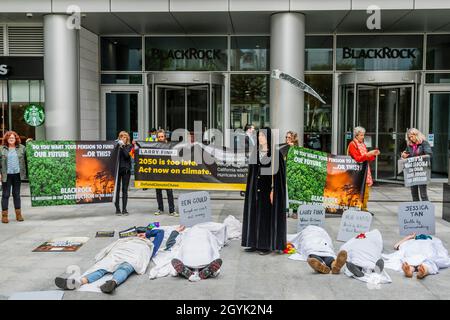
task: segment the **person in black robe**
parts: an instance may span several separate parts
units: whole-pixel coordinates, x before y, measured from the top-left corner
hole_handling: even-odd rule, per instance
[[[267,254],[273,251],[285,249],[286,243],[286,174],[284,158],[280,151],[275,145],[272,136],[270,127],[259,130],[257,135],[258,141],[256,149],[256,153],[251,156],[250,160],[254,159],[257,161],[250,161],[247,180],[243,218],[242,246],[247,247],[244,251],[249,252],[259,251],[261,255]]]

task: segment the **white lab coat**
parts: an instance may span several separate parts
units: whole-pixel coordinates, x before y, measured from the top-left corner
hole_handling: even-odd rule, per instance
[[[376,229],[369,232],[365,233],[366,238],[362,238],[358,239],[355,237],[351,239],[341,246],[340,250],[344,250],[347,251],[347,261],[352,263],[369,271],[373,271],[375,267],[375,263],[382,257],[383,243],[381,233]]]
[[[127,238],[123,238],[116,241],[105,248],[95,257],[96,264],[87,271],[86,270],[85,275],[98,270],[103,269],[111,273],[115,272],[122,263],[127,262],[132,266],[137,274],[144,274],[150,261],[153,248],[153,242],[147,239],[143,239],[138,237],[131,237]]]
[[[442,241],[438,238],[433,236],[433,239],[419,240],[414,240],[416,239],[409,240],[400,245],[399,249],[397,252],[383,256],[386,262],[385,267],[397,271],[402,271],[401,267],[403,262],[407,262],[409,265],[418,266],[424,264],[430,274],[437,274],[440,269],[450,267],[450,258],[447,249],[443,246]]]
[[[296,235],[293,238],[290,242],[296,247],[297,253],[290,256],[289,258],[293,260],[297,260],[306,261],[309,255],[315,255],[325,257],[331,257],[336,258],[332,240],[328,234],[323,228],[316,226],[308,226]]]

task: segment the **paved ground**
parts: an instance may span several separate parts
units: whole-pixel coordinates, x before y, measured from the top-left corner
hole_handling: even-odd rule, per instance
[[[288,260],[286,255],[261,256],[242,252],[239,241],[235,241],[222,250],[223,266],[221,275],[216,279],[192,283],[183,279],[170,277],[150,281],[147,276],[133,276],[111,296],[98,293],[66,292],[63,299],[257,299],[450,299],[450,270],[443,270],[438,276],[431,276],[423,281],[403,278],[401,274],[389,271],[394,283],[382,286],[380,290],[369,290],[365,284],[342,275],[320,275],[313,273],[306,263]],[[25,196],[23,207],[25,222],[19,223],[13,220],[7,225],[0,224],[0,299],[7,299],[12,293],[26,291],[55,290],[54,277],[62,273],[67,265],[78,265],[84,270],[92,265],[95,254],[113,240],[109,238],[94,238],[97,230],[122,230],[130,226],[143,225],[152,221],[159,221],[165,225],[175,225],[179,219],[165,215],[156,218],[152,214],[157,207],[153,190],[132,190],[129,208],[131,214],[127,217],[115,217],[112,204],[35,208],[30,208],[30,198]],[[398,202],[410,200],[409,190],[394,184],[373,187],[369,209],[375,214],[372,228],[378,228],[383,234],[385,252],[391,252],[392,245],[399,238],[396,213]],[[241,220],[243,201],[238,193],[212,192],[213,221],[221,222],[230,214]],[[32,250],[45,241],[59,236],[87,236],[92,239],[75,253],[33,253]],[[430,198],[436,205],[436,224],[437,236],[441,238],[446,246],[450,246],[450,223],[442,220],[442,184],[434,184],[429,189]],[[326,227],[332,238],[336,238],[340,219],[327,217]],[[294,233],[296,229],[295,220],[288,218],[288,232]],[[22,190],[26,196],[29,192],[26,184]],[[336,241],[335,248],[341,244]]]

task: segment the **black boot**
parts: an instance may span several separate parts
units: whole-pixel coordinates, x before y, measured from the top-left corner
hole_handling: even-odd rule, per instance
[[[101,291],[108,294],[113,293],[117,286],[117,283],[113,280],[108,280],[101,286],[100,287]]]

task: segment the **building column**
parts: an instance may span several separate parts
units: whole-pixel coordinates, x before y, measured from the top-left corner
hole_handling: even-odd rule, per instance
[[[66,23],[68,16],[61,14],[50,14],[44,16],[44,72],[45,94],[45,104],[46,118],[45,122],[46,136],[46,140],[75,140],[79,139],[79,87],[78,83],[79,79],[78,62],[78,30],[67,27]]]
[[[305,43],[305,17],[302,13],[286,12],[273,14],[271,18],[270,59],[270,66],[271,70],[277,69],[303,81],[304,77]],[[303,91],[284,80],[271,79],[270,86],[270,116],[271,128],[280,130],[279,134],[280,140],[284,142],[285,133],[290,130],[296,131],[299,135],[299,139],[300,145],[303,145],[304,121],[304,95]]]

